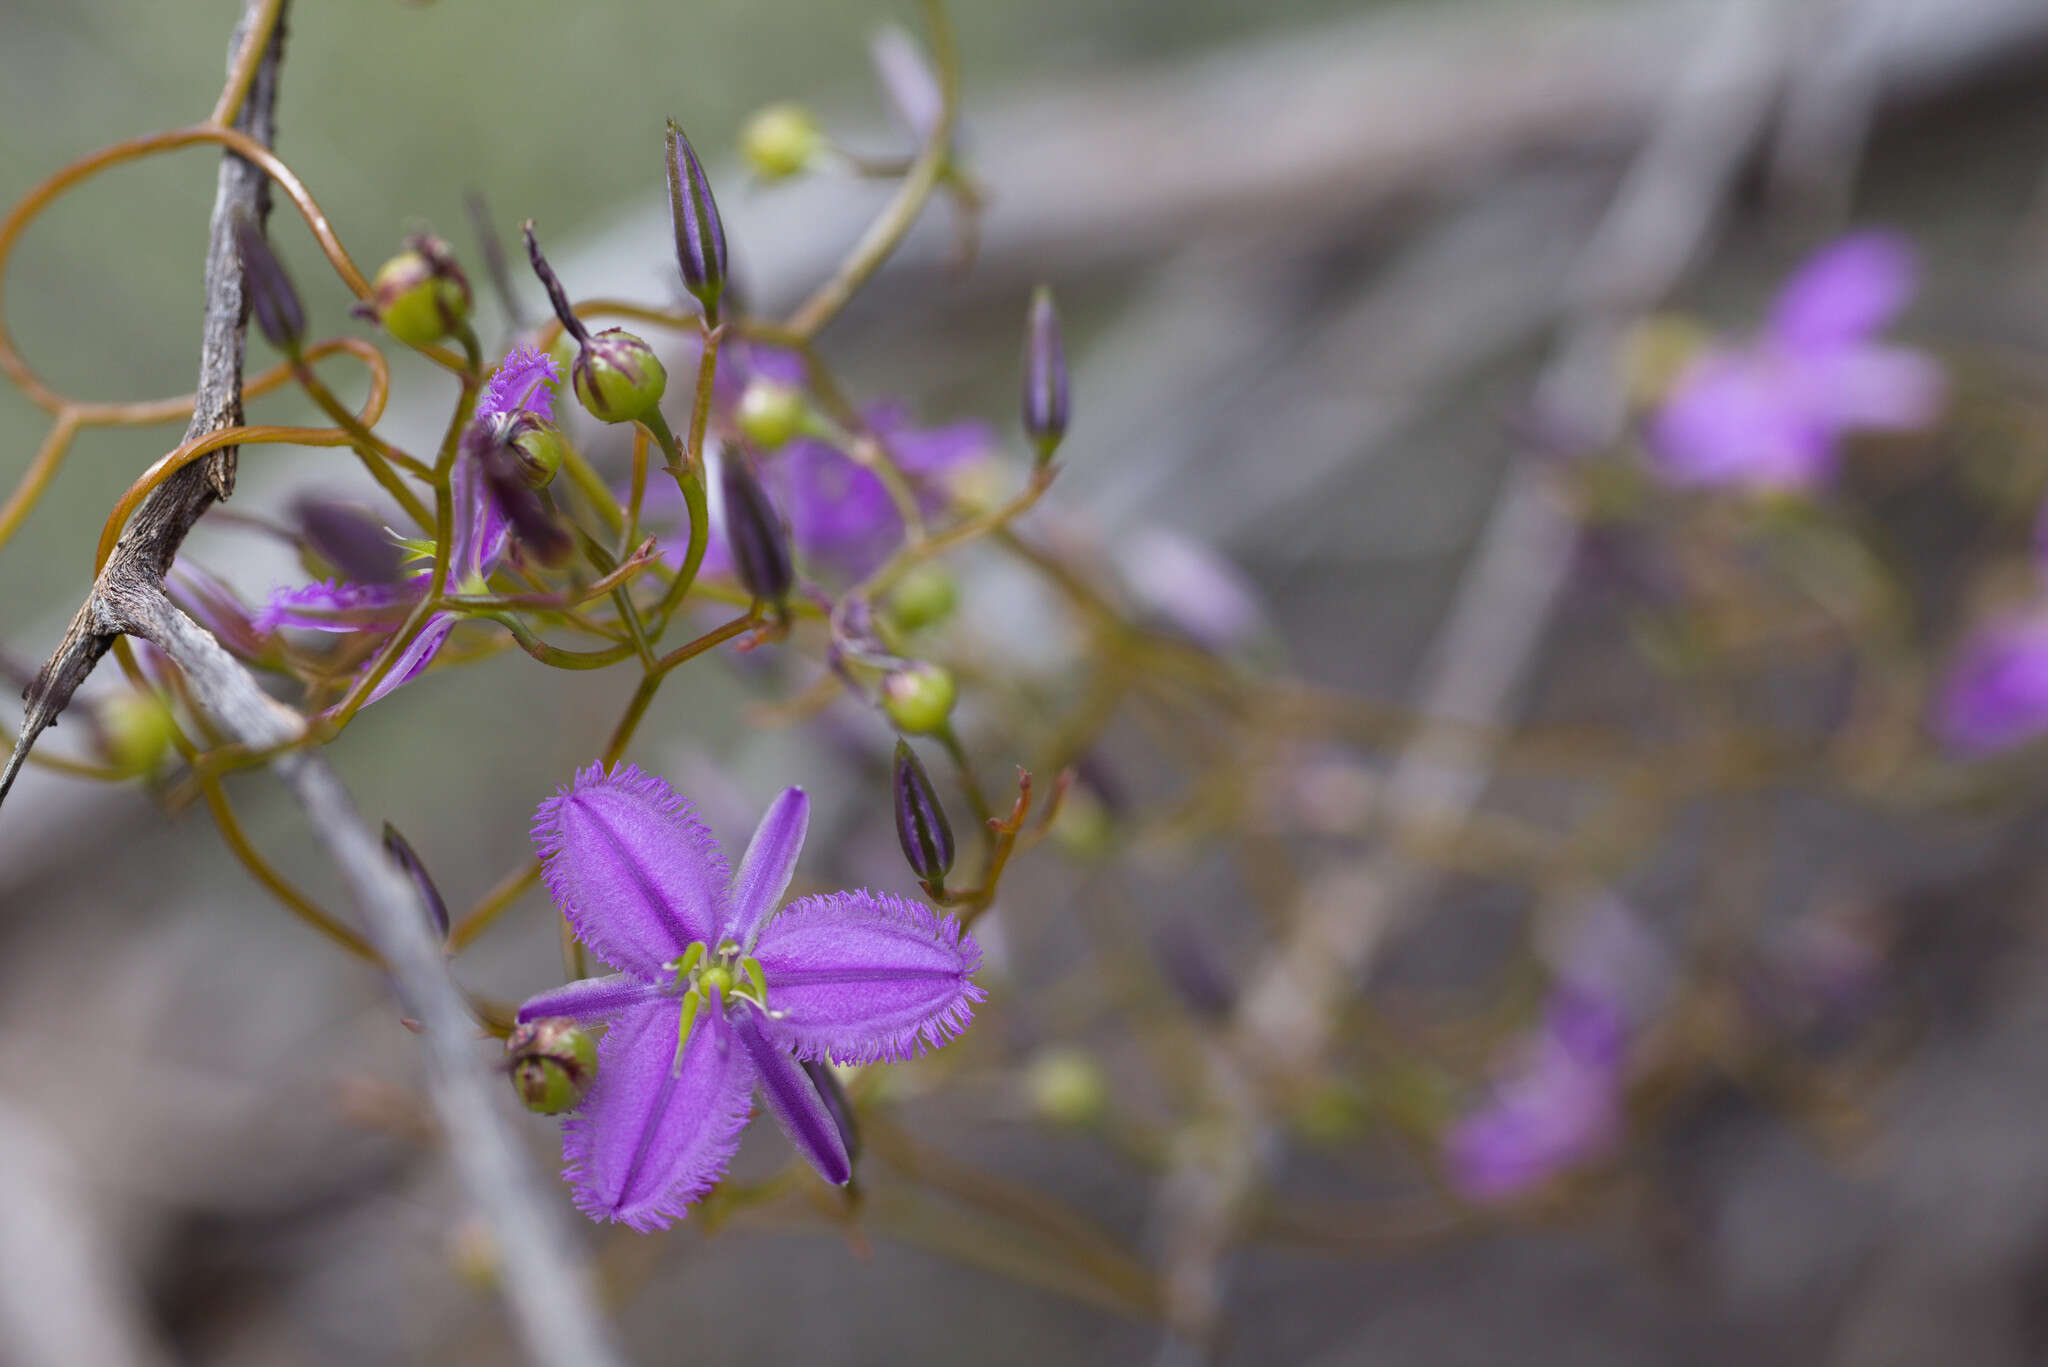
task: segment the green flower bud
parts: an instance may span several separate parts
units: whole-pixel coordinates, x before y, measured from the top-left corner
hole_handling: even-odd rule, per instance
[[[779,448],[799,433],[805,414],[805,401],[800,390],[756,377],[750,380],[739,401],[736,420],[741,433],[751,443],[765,449]]]
[[[508,1066],[514,1087],[526,1108],[544,1114],[557,1114],[572,1108],[580,1102],[594,1080],[597,1068],[597,1045],[591,1034],[569,1018],[549,1018],[517,1024],[506,1040]]]
[[[572,382],[579,401],[594,416],[607,423],[633,423],[655,410],[666,389],[666,371],[650,345],[634,334],[617,328],[594,334],[580,350],[572,367]]]
[[[1090,1054],[1078,1049],[1056,1048],[1043,1051],[1028,1065],[1024,1077],[1025,1090],[1034,1110],[1042,1117],[1064,1125],[1086,1125],[1100,1118],[1107,1104],[1108,1086],[1101,1068]]]
[[[907,632],[914,632],[943,621],[953,613],[957,600],[957,583],[951,572],[935,562],[928,561],[908,571],[888,595],[886,607],[896,626]]]
[[[935,664],[919,663],[889,674],[882,683],[883,710],[901,731],[911,734],[934,734],[946,729],[957,689],[951,672]]]
[[[443,241],[425,234],[411,239],[406,250],[386,262],[373,278],[371,306],[377,319],[394,338],[411,345],[428,346],[445,337],[468,317],[472,301],[470,286]]]
[[[766,106],[751,116],[740,134],[740,150],[750,169],[763,180],[772,181],[788,178],[807,169],[824,144],[823,132],[812,113],[800,104],[784,102]]]
[[[616,327],[593,335],[575,313],[563,285],[547,261],[538,242],[533,222],[522,225],[530,262],[548,294],[551,306],[566,333],[579,347],[571,368],[573,387],[581,404],[594,416],[607,423],[630,423],[655,412],[666,387],[666,372],[652,348],[640,337]]]
[[[104,748],[110,761],[124,771],[139,775],[152,773],[164,758],[176,733],[176,722],[164,700],[155,693],[128,691],[101,705],[97,718]]]
[[[518,464],[522,479],[529,488],[538,490],[550,484],[566,459],[567,448],[559,431],[550,424],[544,423],[529,413],[522,413],[512,429],[506,446]]]

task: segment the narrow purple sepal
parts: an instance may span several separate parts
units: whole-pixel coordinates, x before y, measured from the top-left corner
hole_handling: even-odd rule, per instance
[[[244,295],[249,312],[272,346],[288,355],[296,355],[305,333],[306,323],[303,307],[289,276],[272,249],[261,225],[250,214],[238,213],[233,218],[232,229],[242,263]]]
[[[736,446],[726,448],[720,459],[721,520],[727,545],[740,583],[758,600],[777,604],[786,598],[794,581],[789,537],[781,519],[753,473],[747,453]]]
[[[656,1001],[667,994],[666,985],[656,980],[627,973],[578,980],[533,995],[517,1009],[516,1019],[521,1022],[552,1017],[567,1017],[587,1024],[607,1020],[637,1006]]]
[[[857,1111],[839,1080],[833,1064],[822,1060],[799,1060],[800,1065],[817,1091],[820,1098],[838,1129],[841,1141],[850,1162],[857,1162],[862,1151]]]
[[[762,929],[773,916],[787,890],[807,834],[810,809],[809,798],[801,787],[785,788],[762,817],[735,874],[730,895],[731,923],[719,932],[720,941],[733,940],[750,952]]]
[[[800,1056],[853,1064],[902,1060],[947,1043],[970,1023],[972,1004],[986,995],[971,979],[982,961],[980,948],[955,918],[918,903],[883,893],[850,891],[802,899],[785,908],[764,930],[755,949],[768,983],[776,1034]]]
[[[457,620],[452,614],[438,613],[427,619],[417,636],[403,650],[383,677],[367,696],[363,705],[367,706],[381,700],[402,685],[411,681],[424,672],[447,639]]]
[[[610,774],[595,763],[539,806],[532,832],[552,897],[586,945],[616,968],[653,977],[695,941],[711,941],[727,918],[728,868],[714,840],[687,803],[660,780],[627,763]]]
[[[667,125],[667,171],[677,258],[687,288],[701,301],[708,318],[716,319],[719,296],[726,280],[726,243],[721,218],[705,172],[687,137],[672,118]]]
[[[564,1174],[574,1187],[576,1205],[594,1220],[621,1222],[643,1232],[662,1228],[686,1215],[688,1206],[709,1191],[726,1170],[750,1111],[755,1070],[737,1041],[715,989],[695,1020],[679,1069],[675,1066],[681,1006],[673,997],[631,1008],[614,1021],[600,1046],[598,1075],[591,1093],[564,1126]]]
[[[1022,405],[1022,425],[1044,459],[1060,443],[1067,429],[1069,412],[1069,381],[1059,320],[1049,288],[1040,285],[1033,294],[1027,318]]]
[[[394,826],[387,822],[383,829],[383,843],[387,854],[407,873],[420,895],[432,926],[440,939],[445,940],[450,930],[450,917],[444,900],[423,862],[408,841]]]
[[[530,264],[546,291],[552,309],[565,330],[581,345],[587,347],[590,337],[588,329],[574,312],[564,288],[547,260],[538,243],[533,220],[527,220],[522,226],[522,232],[527,246]]]
[[[766,1032],[760,1012],[751,1004],[741,1000],[728,1018],[734,1033],[747,1052],[758,1075],[761,1091],[783,1132],[826,1181],[842,1186],[851,1178],[851,1163],[838,1124],[806,1071],[790,1051]]]

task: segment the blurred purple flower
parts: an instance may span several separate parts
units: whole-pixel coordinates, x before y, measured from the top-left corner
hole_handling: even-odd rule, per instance
[[[1239,568],[1217,552],[1199,542],[1160,528],[1147,526],[1122,539],[1114,556],[1133,594],[1156,616],[1200,645],[1222,653],[1248,644],[1267,629],[1267,616],[1257,591]]]
[[[982,952],[958,921],[921,904],[879,893],[850,891],[801,899],[778,911],[807,831],[809,803],[801,788],[786,789],[765,814],[735,874],[690,806],[660,780],[627,765],[609,774],[595,764],[541,805],[533,829],[550,892],[585,944],[621,972],[543,992],[519,1008],[520,1021],[560,1016],[609,1023],[594,1089],[564,1129],[565,1172],[586,1215],[650,1231],[678,1219],[723,1176],[759,1088],[786,1134],[827,1181],[844,1184],[852,1171],[842,1130],[802,1062],[893,1062],[942,1045],[964,1029],[983,993],[972,981]]]
[[[289,627],[328,632],[396,631],[424,595],[432,578],[429,570],[393,584],[331,580],[295,589],[275,589],[254,620],[254,629],[262,634]],[[510,539],[508,519],[488,486],[474,443],[464,440],[453,470],[453,518],[448,583],[451,592],[483,592]],[[512,351],[491,376],[471,424],[506,423],[526,413],[546,422],[553,419],[551,384],[560,381],[554,358],[533,348]],[[365,704],[373,703],[420,674],[436,655],[459,618],[454,612],[434,613],[370,693]]]
[[[788,524],[795,556],[802,570],[857,580],[881,564],[901,541],[905,528],[883,481],[836,446],[816,438],[800,436],[758,462],[759,481]],[[944,505],[944,482],[953,474],[998,450],[995,431],[982,421],[967,421],[934,428],[913,427],[906,410],[894,404],[876,404],[865,414],[868,426],[887,448],[928,513]],[[681,498],[671,481],[649,479],[643,506],[650,521],[675,525],[682,521]],[[731,575],[734,566],[718,520],[715,516],[701,572],[714,576]],[[679,559],[683,548],[683,526],[662,547],[664,555]]]
[[[1450,1181],[1468,1199],[1484,1202],[1512,1199],[1562,1173],[1606,1155],[1621,1140],[1628,1045],[1636,1027],[1664,997],[1672,973],[1667,951],[1623,901],[1603,894],[1581,908],[1556,956],[1556,982],[1537,1028],[1515,1048],[1485,1099],[1450,1130],[1443,1147]]]
[[[1525,1041],[1484,1104],[1464,1117],[1445,1140],[1449,1176],[1458,1190],[1472,1201],[1493,1201],[1515,1197],[1553,1177],[1609,1152],[1620,1136],[1625,1027],[1616,1005],[1571,988],[1555,995],[1536,1034]]]
[[[1652,421],[1649,438],[1656,469],[1672,484],[1794,491],[1824,485],[1834,474],[1841,437],[1856,430],[1902,431],[1925,427],[1942,405],[1943,379],[1937,363],[1915,350],[1878,343],[1875,335],[1902,311],[1917,287],[1913,251],[1902,239],[1878,231],[1844,237],[1810,258],[1785,285],[1762,332],[1742,346],[1711,346],[1691,362]]]
[[[1934,725],[1942,741],[1959,753],[1982,754],[2005,749],[2048,733],[2048,607],[2037,607],[2001,616],[1983,625],[1965,644],[1938,697]]]

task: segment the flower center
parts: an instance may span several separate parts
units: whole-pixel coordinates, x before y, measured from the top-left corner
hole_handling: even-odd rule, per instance
[[[679,958],[663,966],[675,973],[671,990],[682,997],[678,1042],[672,1070],[678,1076],[695,1021],[709,992],[715,987],[722,1009],[738,997],[744,997],[765,1012],[768,994],[762,967],[757,958],[744,955],[738,942],[724,941],[714,952],[704,941],[693,942]]]

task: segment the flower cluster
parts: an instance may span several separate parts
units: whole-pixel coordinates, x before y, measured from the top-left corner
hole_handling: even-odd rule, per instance
[[[554,359],[534,349],[519,349],[510,354],[492,374],[458,454],[452,476],[453,520],[447,581],[452,592],[482,593],[507,549],[512,529],[501,494],[494,492],[488,466],[493,440],[509,438],[520,425],[553,423],[552,387],[561,378]],[[301,588],[275,590],[254,617],[253,628],[262,635],[287,627],[338,633],[395,632],[427,594],[433,573],[429,570],[386,580],[329,580]],[[366,698],[372,703],[422,673],[440,650],[460,616],[445,609],[432,614]]]

